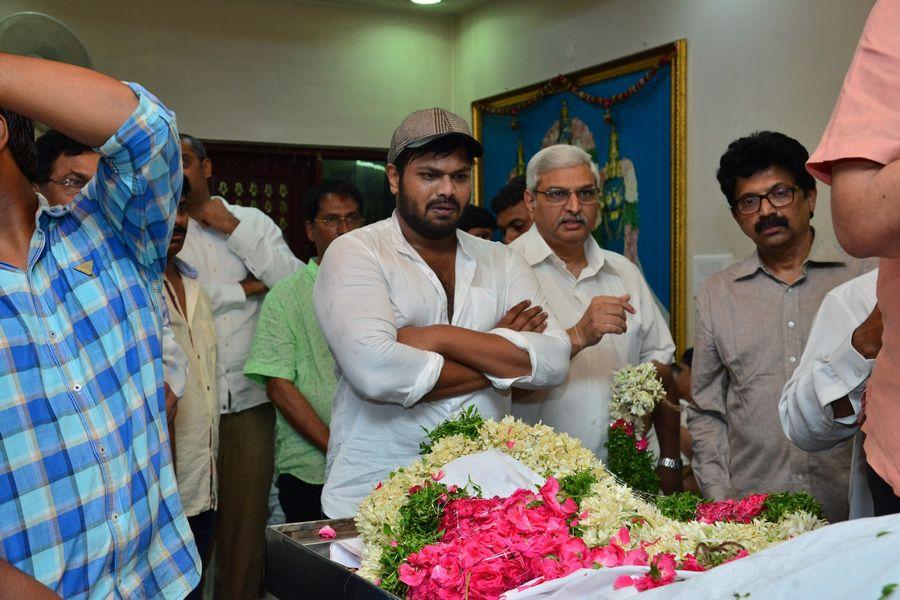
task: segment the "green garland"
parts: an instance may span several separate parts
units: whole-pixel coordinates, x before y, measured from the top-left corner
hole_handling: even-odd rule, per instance
[[[660,488],[660,482],[655,470],[656,456],[650,451],[638,449],[634,433],[613,425],[608,429],[608,440],[604,445],[608,450],[608,462],[607,467],[619,480],[635,490],[649,494],[657,494]]]
[[[431,448],[436,441],[457,434],[461,434],[470,439],[476,439],[480,428],[484,422],[484,419],[472,405],[458,415],[456,419],[452,419],[444,421],[434,429],[430,431],[424,428],[426,439],[420,442],[420,455],[425,455],[431,452]]]

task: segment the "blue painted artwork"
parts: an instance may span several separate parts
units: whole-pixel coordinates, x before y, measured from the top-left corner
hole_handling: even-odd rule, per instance
[[[529,158],[541,148],[557,143],[570,143],[580,146],[594,157],[601,171],[601,222],[593,234],[602,247],[624,254],[641,268],[652,290],[667,313],[671,311],[673,302],[672,279],[672,120],[671,65],[665,64],[645,87],[623,102],[615,104],[610,111],[611,123],[605,122],[605,108],[585,102],[569,91],[556,93],[519,112],[516,128],[511,128],[511,116],[482,114],[481,136],[485,151],[481,164],[482,197],[486,205],[511,177],[521,171]],[[639,80],[646,71],[641,70],[581,86],[583,90],[594,96],[608,97],[624,91]]]

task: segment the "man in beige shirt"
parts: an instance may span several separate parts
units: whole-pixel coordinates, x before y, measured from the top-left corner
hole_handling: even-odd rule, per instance
[[[848,518],[848,490],[851,450],[846,442],[826,452],[808,453],[792,445],[782,433],[777,406],[784,385],[798,364],[815,314],[825,294],[836,286],[873,268],[872,263],[851,258],[834,244],[825,244],[809,225],[816,205],[815,182],[804,166],[809,154],[799,142],[780,133],[760,132],[733,142],[721,159],[717,177],[737,225],[758,249],[746,258],[711,276],[701,287],[696,298],[695,349],[692,368],[694,405],[688,408],[688,427],[692,437],[693,467],[703,495],[717,500],[740,497],[754,492],[807,491],[823,504],[826,518],[832,522]]]
[[[178,403],[174,423],[173,453],[179,494],[201,558],[204,577],[208,568],[212,547],[217,499],[216,461],[218,450],[219,417],[217,381],[224,376],[224,366],[217,356],[217,339],[210,298],[197,280],[196,270],[176,256],[182,249],[189,224],[185,198],[190,191],[190,184],[185,177],[181,200],[178,204],[174,229],[168,249],[165,276],[166,301],[176,342],[181,346],[188,358],[188,376],[184,394]],[[202,599],[203,582],[202,578],[200,584],[187,598]]]

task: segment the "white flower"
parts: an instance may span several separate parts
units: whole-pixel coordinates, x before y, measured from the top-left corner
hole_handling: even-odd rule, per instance
[[[636,425],[644,416],[650,414],[658,402],[665,398],[665,391],[661,381],[657,376],[655,367],[650,361],[636,366],[626,366],[615,373],[611,388],[610,415],[612,419],[622,419]]]

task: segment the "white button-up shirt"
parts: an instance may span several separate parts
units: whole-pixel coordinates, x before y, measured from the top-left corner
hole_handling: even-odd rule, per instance
[[[620,335],[606,334],[597,345],[583,349],[572,361],[568,377],[558,388],[536,392],[523,401],[514,403],[513,414],[530,422],[542,422],[577,438],[601,459],[605,461],[611,383],[614,372],[626,366],[653,360],[665,363],[671,362],[675,348],[669,329],[644,278],[636,266],[622,255],[602,249],[591,236],[584,243],[587,264],[577,278],[566,269],[565,262],[555,254],[534,226],[512,243],[511,247],[522,254],[533,269],[548,303],[546,307],[556,314],[564,328],[577,324],[595,296],[620,296],[628,294],[637,314],[627,314],[627,333]]]
[[[278,226],[260,210],[254,208],[231,205],[226,202],[227,209],[241,222],[229,237],[194,220],[190,221],[183,248],[178,256],[197,270],[199,280],[210,297],[216,326],[219,358],[225,367],[225,380],[219,382],[218,398],[220,414],[236,413],[268,402],[264,387],[243,376],[244,365],[248,356],[263,296],[246,297],[239,283],[252,274],[270,289],[282,279],[292,274],[304,265],[289,249]]]
[[[838,286],[825,296],[813,322],[805,349],[796,370],[785,386],[779,402],[779,414],[783,430],[790,441],[802,449],[811,452],[829,449],[859,432],[857,421],[861,406],[861,398],[876,360],[865,359],[851,344],[852,333],[870,314],[876,303],[877,269]],[[873,516],[872,502],[865,473],[865,456],[862,446],[863,434],[859,433],[854,440],[849,493],[850,518]],[[847,395],[855,413],[844,418],[835,418],[830,403]]]
[[[458,232],[453,326],[498,334],[529,353],[533,372],[517,379],[491,378],[494,387],[439,401],[417,402],[435,386],[445,361],[440,354],[424,351],[396,342],[399,327],[448,324],[446,294],[437,276],[403,237],[396,216],[351,232],[332,242],[322,261],[314,292],[315,311],[335,359],[338,382],[334,398],[322,504],[324,512],[331,518],[354,516],[359,502],[392,470],[411,464],[417,457],[424,428],[429,430],[471,405],[486,419],[499,419],[510,412],[510,385],[539,388],[557,385],[565,378],[571,346],[568,338],[551,313],[544,334],[495,329],[495,325],[512,306],[525,299],[544,304],[539,285],[523,259],[503,245]]]

